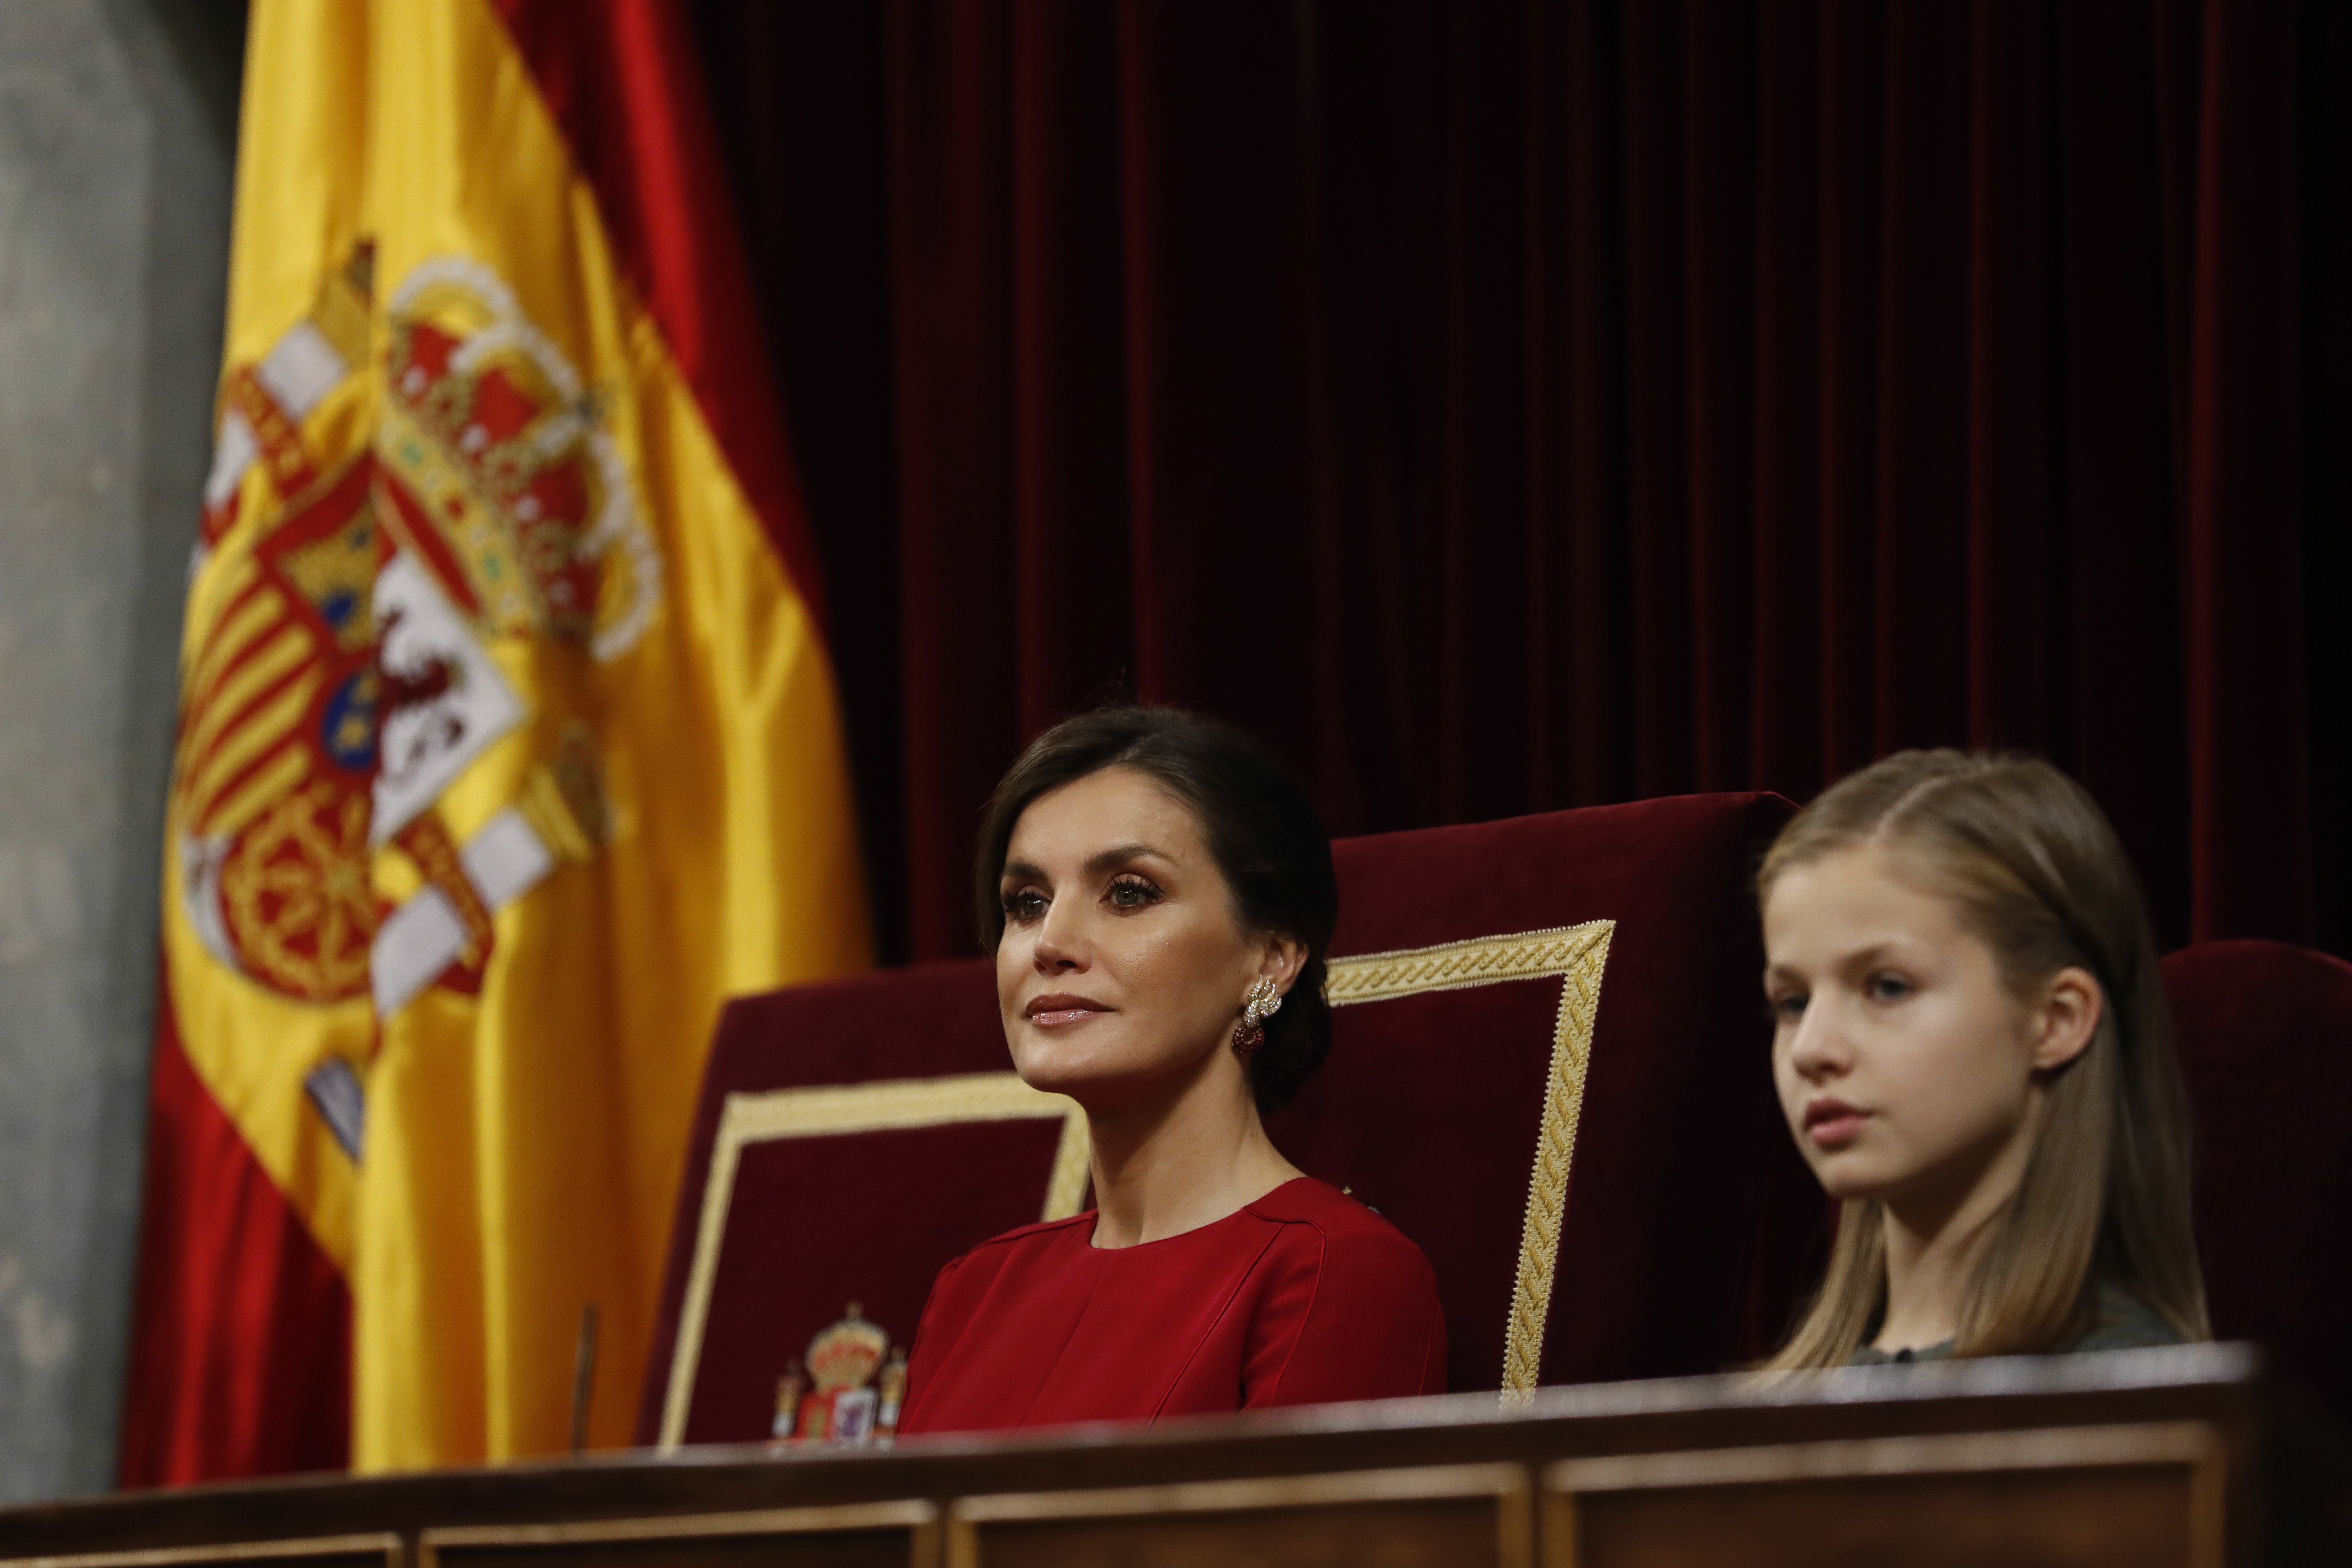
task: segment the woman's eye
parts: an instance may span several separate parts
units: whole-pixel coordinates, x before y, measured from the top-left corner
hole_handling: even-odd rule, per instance
[[[1022,889],[1001,896],[1003,911],[1008,921],[1017,924],[1027,924],[1042,917],[1047,905],[1047,899],[1034,889]]]
[[[1115,909],[1130,910],[1142,908],[1160,900],[1162,896],[1160,890],[1150,883],[1138,879],[1122,879],[1112,883],[1107,894],[1108,900]]]
[[[1802,994],[1787,994],[1769,998],[1768,1009],[1774,1021],[1779,1024],[1792,1024],[1801,1019],[1807,1005],[1808,997]]]
[[[1872,1001],[1885,1003],[1897,1002],[1910,995],[1915,989],[1907,980],[1897,974],[1882,973],[1871,975],[1865,985],[1865,993]]]

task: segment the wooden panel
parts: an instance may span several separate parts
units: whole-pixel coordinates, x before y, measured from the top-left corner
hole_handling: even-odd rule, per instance
[[[1529,1409],[1499,1411],[1493,1394],[1257,1413],[1135,1428],[913,1440],[887,1450],[684,1449],[675,1456],[602,1455],[478,1469],[356,1477],[300,1477],[0,1508],[0,1563],[67,1558],[90,1568],[190,1568],[250,1563],[257,1568],[402,1568],[393,1542],[430,1534],[437,1554],[488,1556],[488,1546],[611,1546],[602,1562],[646,1561],[627,1542],[663,1534],[666,1562],[694,1531],[759,1535],[738,1521],[706,1529],[693,1521],[759,1511],[830,1518],[831,1541],[796,1542],[797,1553],[915,1552],[919,1527],[897,1512],[853,1527],[830,1510],[1075,1493],[1089,1496],[1475,1465],[1529,1470],[1576,1461],[1591,1512],[1611,1498],[1633,1520],[1633,1491],[1694,1487],[1750,1508],[1722,1489],[1780,1478],[1802,1491],[1830,1476],[1950,1476],[1957,1452],[1965,1473],[2004,1479],[2000,1498],[2033,1495],[2024,1473],[2071,1464],[2140,1476],[2189,1462],[2200,1541],[2218,1531],[2224,1468],[2233,1561],[2352,1564],[2352,1468],[2333,1429],[2282,1426],[2283,1397],[2247,1347],[2197,1345],[2116,1353],[1842,1369],[1782,1380],[1741,1376],[1539,1389]],[[1393,1488],[1362,1561],[1387,1561],[1497,1502],[1406,1514]],[[1316,1542],[1287,1545],[1263,1494],[1219,1493],[1254,1516],[1241,1543],[1204,1548],[1234,1568],[1277,1552],[1313,1563]],[[1816,1490],[1806,1532],[1759,1525],[1735,1547],[1755,1561],[1759,1541],[1832,1543],[1857,1507],[1848,1495]],[[2076,1442],[2040,1464],[2019,1459],[2068,1428],[2172,1428],[2173,1459],[2151,1454],[2143,1431],[2125,1455]],[[1021,1518],[1054,1522],[1034,1509],[983,1515],[967,1507],[973,1552],[993,1544],[1010,1563]],[[2140,1532],[2159,1506],[2084,1504],[2071,1514]],[[1919,1533],[1960,1542],[1970,1520],[2019,1513],[2025,1501],[1987,1502],[1956,1503],[1964,1522]],[[1513,1537],[1491,1521],[1465,1560],[1502,1562]],[[1335,1530],[1327,1505],[1292,1499],[1317,1535]],[[1172,1515],[1160,1533],[1173,1552],[1201,1527]],[[556,1568],[552,1552],[514,1551],[515,1568]],[[1668,1505],[1646,1531],[1680,1529],[1686,1508]],[[1906,1520],[1928,1518],[1929,1500],[1901,1502]],[[698,1550],[713,1562],[738,1550],[714,1542]],[[782,1563],[787,1548],[771,1542],[756,1552]],[[2227,1458],[2189,1460],[2215,1444]],[[1936,1450],[1963,1437],[1977,1447]]]
[[[0,1568],[242,1568],[248,1563],[260,1568],[403,1568],[402,1546],[398,1534],[387,1532],[329,1537],[167,1547],[130,1551],[0,1559]]]
[[[1433,1563],[1465,1568],[1529,1568],[1531,1523],[1527,1472],[1517,1465],[1480,1465],[965,1499],[951,1506],[948,1526],[949,1568],[1413,1568]]]
[[[1563,1462],[1545,1475],[1546,1568],[1660,1568],[1700,1562],[1724,1568],[1817,1568],[1895,1561],[1919,1568],[1998,1563],[2032,1568],[2219,1568],[2223,1560],[2223,1453],[2217,1433],[2195,1423],[1865,1440]]]
[[[470,1527],[425,1531],[420,1538],[418,1568],[935,1568],[938,1553],[937,1510],[929,1502],[906,1502],[587,1522]]]

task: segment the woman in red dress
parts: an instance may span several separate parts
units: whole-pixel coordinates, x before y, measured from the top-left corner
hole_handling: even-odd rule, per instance
[[[1338,897],[1327,837],[1297,785],[1257,744],[1229,727],[1172,710],[1119,707],[1073,718],[1038,738],[999,785],[987,815],[978,867],[981,931],[994,952],[1001,1012],[1015,1069],[1031,1086],[1075,1098],[1089,1116],[1095,1211],[999,1236],[945,1267],[933,1288],[912,1353],[903,1435],[1163,1416],[1443,1392],[1446,1352],[1434,1279],[1420,1249],[1377,1215],[1293,1167],[1267,1139],[1260,1115],[1285,1105],[1328,1050],[1330,1014],[1320,992]]]

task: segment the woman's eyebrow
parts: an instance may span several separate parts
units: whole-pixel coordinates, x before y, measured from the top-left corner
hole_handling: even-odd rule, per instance
[[[1157,858],[1173,863],[1173,858],[1157,847],[1140,843],[1132,843],[1104,849],[1089,858],[1086,868],[1091,873],[1098,873],[1132,861],[1144,858]]]
[[[1001,868],[1000,880],[1044,879],[1044,873],[1039,867],[1025,861],[1009,861]]]

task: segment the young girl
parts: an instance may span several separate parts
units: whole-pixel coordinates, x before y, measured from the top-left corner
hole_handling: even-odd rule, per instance
[[[1769,1368],[1783,1369],[1887,1361],[2123,1348],[2210,1337],[2190,1216],[2187,1116],[2150,930],[2126,856],[2104,816],[2082,787],[2045,763],[1939,751],[1898,753],[1836,784],[1790,822],[1759,872],[1778,1093],[1800,1150],[1842,1212],[1822,1292]]]

